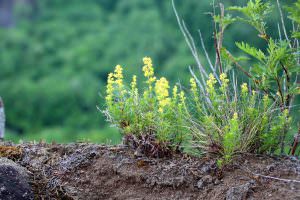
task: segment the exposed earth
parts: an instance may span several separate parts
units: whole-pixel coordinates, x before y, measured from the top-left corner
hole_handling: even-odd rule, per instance
[[[293,157],[274,157],[249,154],[241,154],[234,159],[233,164],[221,170],[216,167],[216,160],[208,157],[198,158],[176,154],[169,158],[151,158],[141,155],[137,155],[135,151],[123,145],[115,146],[106,146],[86,143],[64,144],[26,143],[17,145],[5,142],[0,147],[0,156],[8,158],[28,170],[29,182],[34,195],[34,199],[83,199],[87,200],[100,199],[118,199],[122,200],[131,199],[142,199],[146,200],[159,199],[192,199],[220,200],[265,199],[300,199],[300,161]],[[33,197],[25,197],[22,199],[29,199]],[[0,185],[4,183],[2,179]]]

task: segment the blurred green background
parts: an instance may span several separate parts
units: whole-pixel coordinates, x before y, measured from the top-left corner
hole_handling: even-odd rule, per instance
[[[103,108],[103,99],[107,74],[112,70],[116,64],[121,64],[126,72],[126,77],[128,81],[133,73],[141,76],[142,57],[149,56],[153,58],[156,72],[167,77],[172,83],[179,82],[186,85],[189,78],[188,65],[196,66],[177,24],[170,0],[49,0],[0,0],[0,96],[4,99],[7,121],[6,138],[14,141],[25,140],[40,140],[66,142],[82,140],[86,141],[116,143],[120,142],[120,136],[116,129],[108,127],[104,117],[95,107]],[[208,51],[214,56],[214,48],[212,35],[213,25],[211,18],[208,12],[212,12],[212,0],[175,0],[178,11],[185,21],[196,41],[199,45],[198,28],[202,31]],[[255,30],[250,29],[241,24],[230,27],[225,38],[225,46],[235,53],[234,41],[245,40],[252,43],[258,47],[264,45],[264,41],[257,39]],[[277,25],[278,15],[274,12],[270,20],[269,30],[273,34],[277,35]],[[243,5],[246,1],[225,0],[226,5]],[[287,5],[295,1],[284,1]]]

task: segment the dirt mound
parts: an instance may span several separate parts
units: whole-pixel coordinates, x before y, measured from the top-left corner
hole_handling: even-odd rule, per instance
[[[171,158],[158,159],[141,156],[135,156],[134,151],[124,146],[105,146],[81,143],[64,145],[56,144],[41,144],[21,144],[16,146],[23,151],[17,161],[32,173],[32,185],[37,199],[147,199],[227,199],[231,200],[246,199],[300,199],[300,161],[294,158],[286,157],[279,158],[254,155],[240,155],[231,166],[221,171],[217,169],[215,160],[210,158],[196,158],[183,155],[175,155]]]

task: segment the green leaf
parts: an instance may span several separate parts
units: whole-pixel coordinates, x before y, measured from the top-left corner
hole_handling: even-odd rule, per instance
[[[258,30],[260,34],[265,35],[266,24],[265,21],[272,9],[272,7],[269,2],[264,3],[260,0],[254,0],[256,1],[251,0],[246,4],[248,5],[243,7],[235,6],[231,7],[227,10],[237,11],[242,13],[245,17],[244,19],[242,18],[240,18],[240,20],[244,21],[248,23]]]
[[[264,61],[266,58],[265,54],[260,50],[255,48],[256,47],[251,47],[248,43],[240,42],[242,43],[236,42],[236,46],[248,54],[254,57],[259,60],[259,61],[264,62]]]

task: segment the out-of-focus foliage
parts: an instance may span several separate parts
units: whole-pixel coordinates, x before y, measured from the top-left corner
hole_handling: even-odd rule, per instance
[[[289,18],[295,22],[295,23],[300,24],[300,2],[299,0],[292,5],[287,7],[287,9],[289,13]],[[297,38],[300,38],[299,28],[297,28],[293,30],[293,36]]]
[[[170,1],[154,0],[150,1],[130,0],[123,1],[119,0],[110,1],[106,0],[72,0],[68,1],[52,0],[21,0],[15,1],[13,9],[14,23],[10,28],[0,28],[0,94],[3,98],[6,106],[7,124],[8,129],[16,134],[40,133],[44,129],[54,130],[68,137],[68,141],[77,139],[81,132],[90,132],[99,127],[104,127],[104,118],[97,112],[96,105],[103,106],[106,76],[113,66],[119,63],[125,64],[128,74],[127,80],[133,73],[140,72],[141,65],[139,59],[145,55],[151,56],[155,60],[161,74],[167,75],[171,83],[180,81],[187,84],[189,78],[188,65],[194,65],[193,59],[189,52],[177,25]],[[194,0],[184,1],[176,0],[176,5],[180,14],[199,43],[197,29],[201,28],[208,51],[213,53],[212,25],[211,16],[205,13],[213,10],[210,0],[202,1]],[[234,53],[235,47],[233,42],[248,38],[247,42],[259,46],[264,43],[251,38],[255,30],[244,28],[240,25],[230,27],[224,40]],[[234,5],[234,0],[224,2],[228,5]],[[277,25],[272,22],[270,27],[275,29]],[[237,3],[242,5],[246,0]],[[56,138],[61,141],[67,141],[64,139]],[[142,74],[137,74],[139,78]]]

